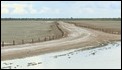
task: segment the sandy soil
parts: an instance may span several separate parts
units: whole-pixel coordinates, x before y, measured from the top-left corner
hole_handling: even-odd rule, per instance
[[[49,41],[38,43],[31,44],[19,45],[13,46],[1,47],[1,60],[6,60],[18,58],[28,57],[31,56],[43,54],[51,52],[61,51],[70,49],[79,48],[87,46],[92,46],[97,45],[101,43],[106,42],[113,40],[121,40],[121,35],[117,35],[106,33],[103,32],[90,29],[78,27],[72,24],[65,23],[61,21],[57,22],[59,23],[60,29],[61,27],[64,32],[65,30],[65,34],[68,34],[64,36],[67,36],[60,39]]]

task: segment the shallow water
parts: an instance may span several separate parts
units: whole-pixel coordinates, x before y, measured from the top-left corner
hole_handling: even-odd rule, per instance
[[[11,69],[9,68],[16,69],[34,69],[32,68],[36,69],[41,68],[39,69],[43,68],[41,69],[59,68],[61,69],[66,68],[70,69],[75,68],[77,69],[78,68],[88,69],[93,68],[93,69],[96,68],[104,69],[109,68],[107,69],[111,68],[109,69],[119,68],[117,69],[121,68],[121,42],[115,42],[110,44],[109,44],[106,46],[98,48],[96,48],[88,50],[84,50],[84,51],[80,49],[76,49],[65,51],[53,53],[43,55],[33,56],[35,57],[30,57],[19,59],[10,60],[2,61],[1,64],[1,68],[4,69],[8,68]]]

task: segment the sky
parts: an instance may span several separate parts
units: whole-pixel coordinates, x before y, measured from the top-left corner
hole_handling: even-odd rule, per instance
[[[1,17],[4,18],[71,18],[69,17],[78,18],[116,18],[121,17],[121,1],[1,1]]]

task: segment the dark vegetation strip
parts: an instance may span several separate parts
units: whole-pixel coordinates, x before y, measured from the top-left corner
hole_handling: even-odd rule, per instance
[[[1,18],[1,20],[37,20],[35,21],[39,20],[46,21],[52,21],[50,20],[55,21],[56,20],[57,21],[59,20],[66,21],[72,20],[70,21],[75,20],[110,20],[121,21],[121,18],[74,18],[70,17],[72,18]]]
[[[63,38],[64,34],[63,30],[59,27],[59,23],[55,22],[58,29],[61,33],[61,34]]]

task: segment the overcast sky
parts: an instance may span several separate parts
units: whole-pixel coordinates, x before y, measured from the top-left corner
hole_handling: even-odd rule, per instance
[[[121,1],[1,1],[1,17],[3,18],[7,17],[6,18],[12,17],[17,18],[67,18],[71,17],[78,18],[103,18],[107,17],[105,18],[121,17]]]

